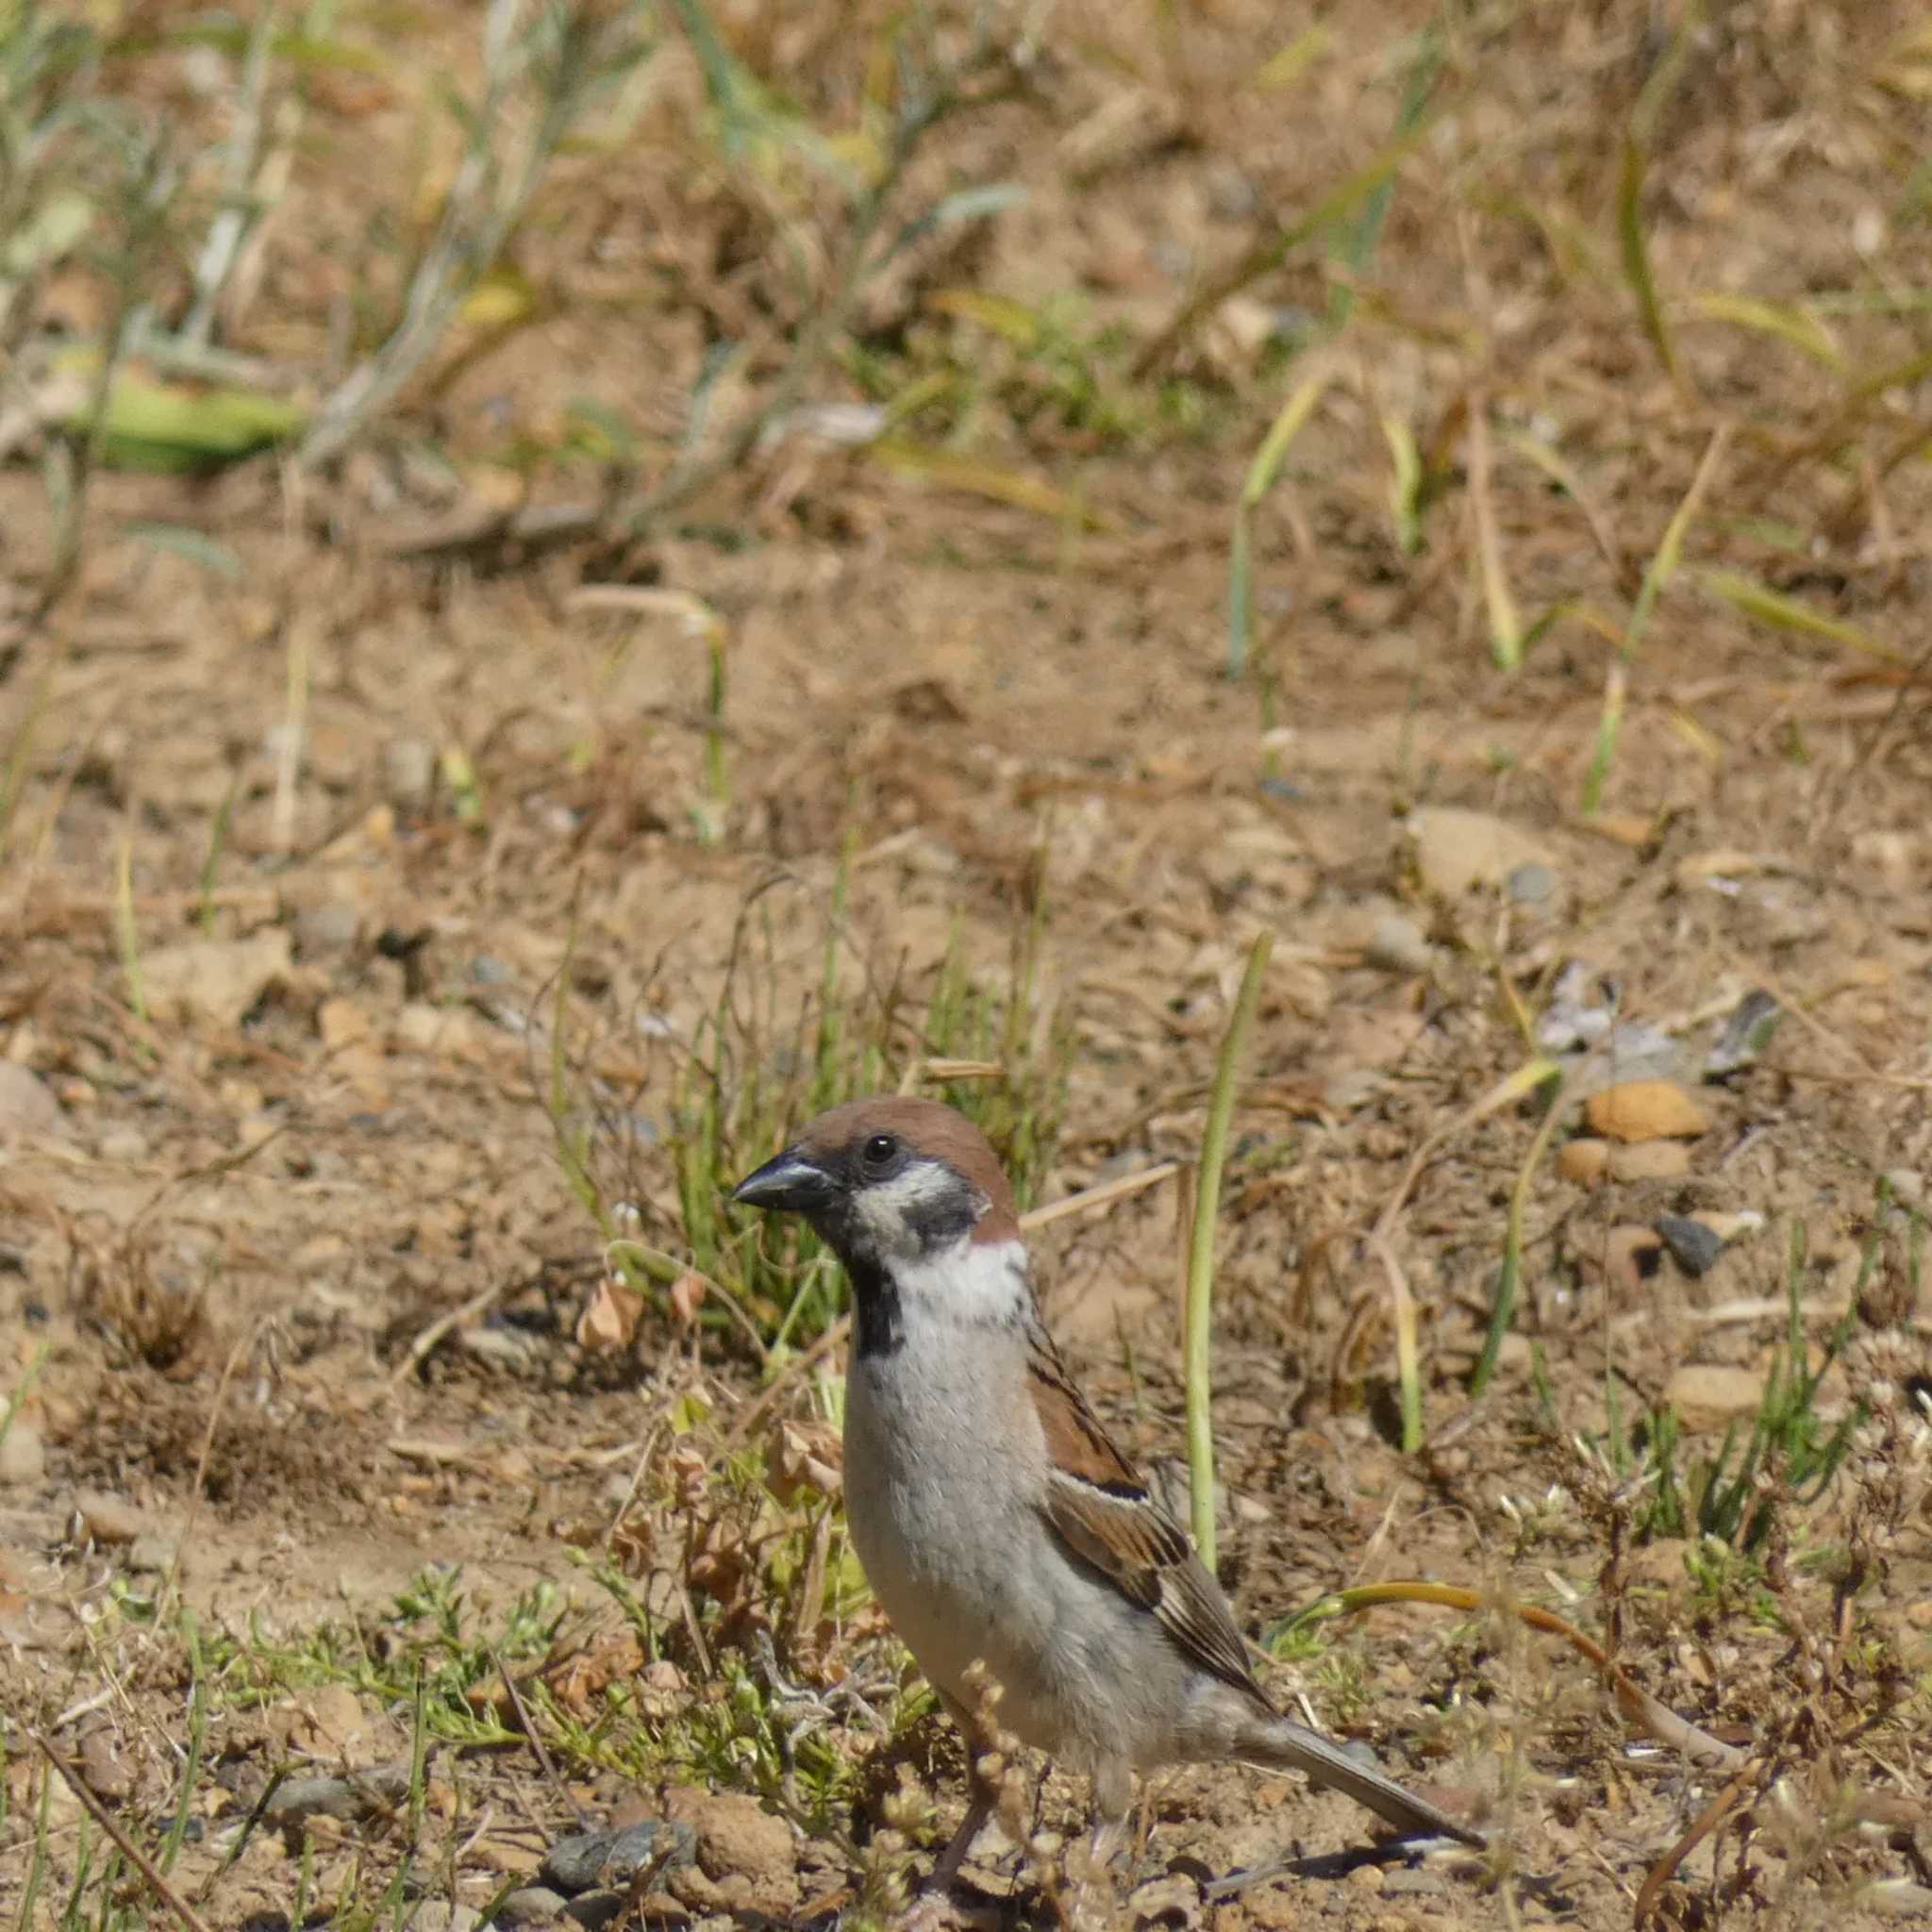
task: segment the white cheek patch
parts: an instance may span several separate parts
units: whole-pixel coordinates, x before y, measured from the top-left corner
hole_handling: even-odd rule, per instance
[[[1024,1247],[1017,1240],[978,1245],[967,1240],[942,1256],[897,1270],[895,1279],[904,1303],[920,1306],[935,1317],[962,1325],[998,1324],[1009,1320],[1031,1302]]]

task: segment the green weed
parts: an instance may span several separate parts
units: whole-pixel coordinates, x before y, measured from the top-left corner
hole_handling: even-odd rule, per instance
[[[1591,1443],[1619,1479],[1642,1485],[1646,1497],[1634,1526],[1639,1538],[1693,1538],[1700,1546],[1755,1557],[1784,1517],[1817,1501],[1838,1472],[1867,1410],[1860,1401],[1833,1424],[1817,1412],[1818,1393],[1852,1332],[1857,1305],[1835,1324],[1816,1357],[1805,1330],[1806,1239],[1802,1223],[1793,1225],[1787,1276],[1787,1336],[1773,1358],[1761,1402],[1748,1427],[1733,1422],[1714,1453],[1693,1453],[1684,1440],[1679,1417],[1669,1404],[1649,1408],[1632,1426],[1625,1426],[1614,1375],[1606,1384],[1609,1428]],[[1861,1294],[1881,1255],[1882,1233],[1874,1232],[1863,1249],[1857,1292]],[[1722,1581],[1729,1557],[1705,1559],[1709,1575]]]

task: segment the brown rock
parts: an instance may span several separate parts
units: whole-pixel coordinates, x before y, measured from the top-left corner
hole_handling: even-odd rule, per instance
[[[1410,813],[1407,825],[1424,890],[1442,899],[1457,899],[1476,886],[1499,887],[1520,867],[1536,864],[1554,870],[1554,858],[1548,848],[1504,820],[1483,812],[1453,808],[1424,808]]]
[[[161,948],[142,957],[141,968],[144,995],[151,1014],[158,1021],[193,1015],[229,1027],[238,1024],[272,983],[287,974],[291,967],[291,943],[288,931],[274,927],[241,941],[197,940]]]
[[[349,1761],[364,1754],[372,1725],[356,1692],[344,1684],[324,1685],[277,1708],[271,1722],[275,1731],[291,1753],[330,1761]]]
[[[96,1796],[112,1801],[123,1801],[133,1795],[136,1776],[111,1725],[102,1724],[87,1732],[80,1740],[79,1758],[82,1777]]]
[[[1579,1137],[1565,1143],[1557,1151],[1555,1162],[1557,1171],[1561,1177],[1580,1186],[1593,1186],[1607,1177],[1611,1150],[1610,1143],[1600,1139]]]
[[[1631,1182],[1679,1178],[1690,1172],[1690,1151],[1678,1141],[1654,1141],[1621,1146],[1598,1138],[1580,1137],[1564,1144],[1557,1152],[1556,1165],[1559,1176],[1581,1186],[1593,1186],[1606,1182]]]
[[[1690,1152],[1680,1141],[1659,1140],[1612,1147],[1607,1174],[1612,1181],[1630,1182],[1681,1178],[1690,1171]]]
[[[0,1441],[0,1484],[29,1484],[41,1482],[45,1474],[45,1452],[43,1441],[37,1428],[17,1414]]]
[[[86,1536],[97,1545],[130,1544],[150,1526],[145,1515],[128,1501],[106,1492],[84,1491],[75,1495],[74,1506]]]
[[[1585,1116],[1594,1133],[1625,1142],[1694,1138],[1708,1130],[1710,1118],[1699,1102],[1672,1081],[1642,1080],[1621,1083],[1591,1095],[1585,1103]]]
[[[753,1893],[760,1902],[791,1901],[796,1895],[796,1846],[791,1828],[749,1794],[711,1793],[689,1786],[666,1790],[662,1814],[671,1821],[689,1824],[697,1832],[699,1867],[708,1877],[722,1883],[728,1874],[741,1874],[751,1882]]]
[[[60,1136],[65,1132],[65,1119],[58,1100],[34,1071],[10,1060],[0,1060],[0,1142],[17,1139]]]
[[[325,1046],[334,1049],[372,1039],[375,1029],[373,1021],[357,1002],[341,996],[331,996],[324,1000],[317,1010],[316,1023],[318,1034]]]
[[[1733,1365],[1714,1364],[1685,1364],[1674,1371],[1666,1387],[1666,1399],[1676,1408],[1685,1426],[1693,1429],[1716,1429],[1740,1417],[1756,1413],[1761,1405],[1767,1381],[1762,1372]]]

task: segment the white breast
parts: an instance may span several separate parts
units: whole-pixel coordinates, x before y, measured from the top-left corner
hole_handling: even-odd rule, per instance
[[[1140,1759],[1138,1698],[1122,1695],[1119,1664],[1145,1614],[1069,1558],[1038,1512],[1047,1462],[1043,1435],[1024,1384],[1024,1332],[1007,1317],[1026,1282],[1004,1249],[988,1247],[987,1261],[943,1282],[901,1280],[903,1338],[892,1351],[854,1359],[847,1385],[844,1491],[853,1541],[876,1595],[930,1682],[958,1704],[968,1666],[981,1658],[1003,1687],[1000,1721],[1022,1738],[1078,1765],[1108,1756]]]

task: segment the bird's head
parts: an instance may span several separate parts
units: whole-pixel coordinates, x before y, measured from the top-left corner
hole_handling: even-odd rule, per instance
[[[914,1269],[929,1265],[964,1245],[985,1245],[1015,1240],[1019,1232],[1010,1188],[986,1138],[963,1114],[939,1102],[916,1098],[878,1097],[833,1108],[811,1122],[790,1146],[737,1185],[731,1199],[763,1209],[800,1213],[855,1273],[861,1268]]]

